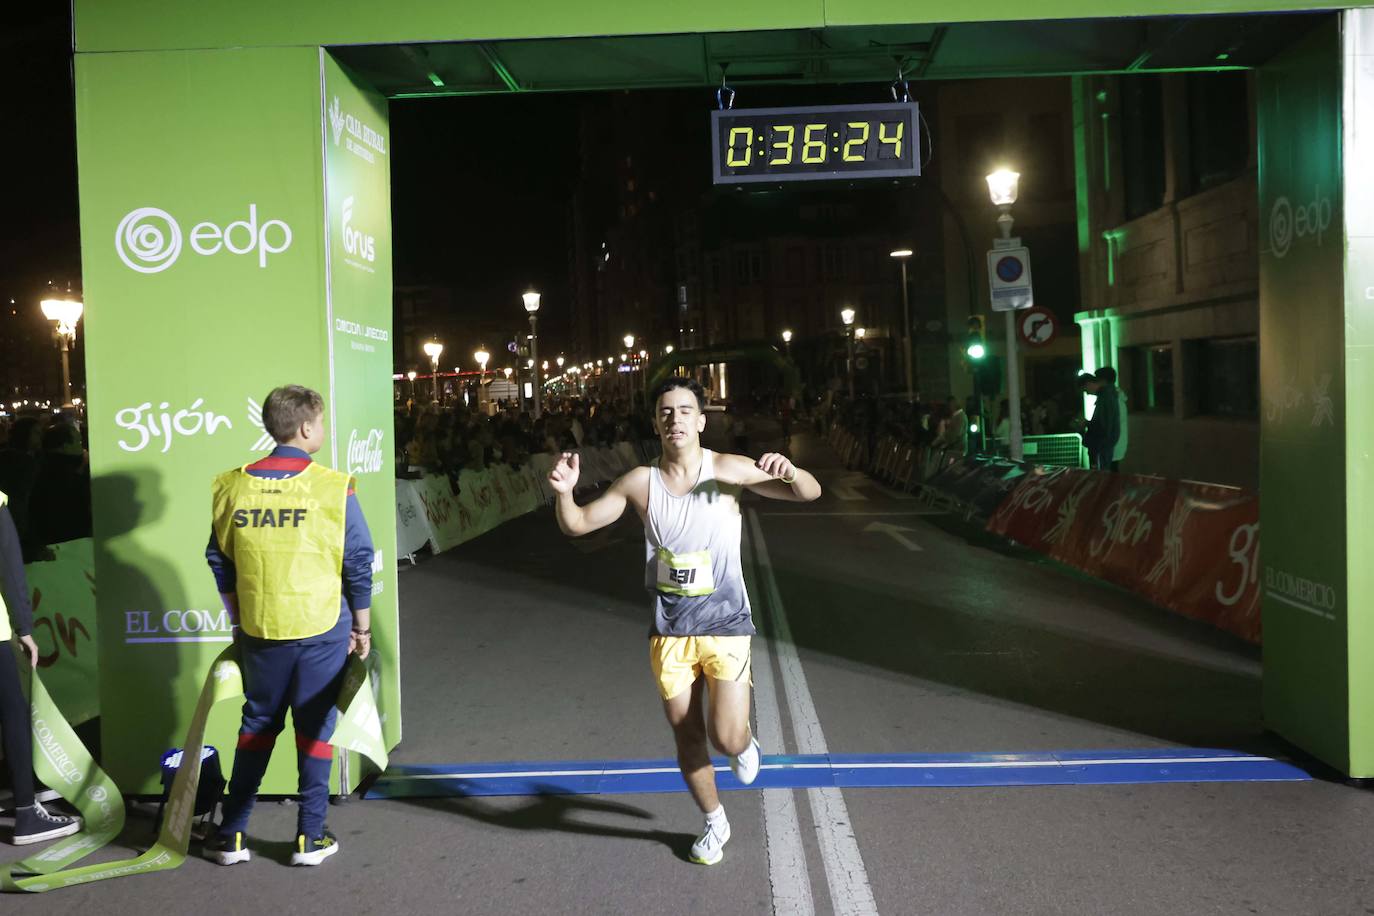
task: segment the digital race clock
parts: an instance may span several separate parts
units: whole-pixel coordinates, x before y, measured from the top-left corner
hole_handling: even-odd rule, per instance
[[[910,177],[920,176],[920,145],[918,108],[915,102],[712,111],[713,182],[722,184],[816,180]]]

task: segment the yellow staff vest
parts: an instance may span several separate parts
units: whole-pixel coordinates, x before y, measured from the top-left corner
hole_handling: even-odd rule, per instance
[[[11,625],[7,608],[3,595],[3,591],[0,591],[0,641],[7,641],[11,639],[12,635]],[[7,503],[8,496],[4,492],[0,492],[0,507],[4,507]],[[1,646],[0,651],[9,651]]]
[[[244,466],[218,475],[212,485],[213,528],[220,550],[236,565],[240,628],[251,637],[275,640],[303,639],[324,633],[336,624],[340,613],[346,508],[350,476],[312,462],[303,472],[291,478],[273,479],[251,476]]]

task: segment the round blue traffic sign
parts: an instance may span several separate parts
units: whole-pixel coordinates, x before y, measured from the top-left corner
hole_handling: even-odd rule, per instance
[[[996,264],[995,271],[999,279],[1005,283],[1013,283],[1022,277],[1025,268],[1019,257],[1009,255],[1001,258]]]

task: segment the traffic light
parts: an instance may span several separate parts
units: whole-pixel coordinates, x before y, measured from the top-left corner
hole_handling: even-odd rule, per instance
[[[965,352],[968,359],[976,364],[986,359],[987,353],[984,318],[980,315],[973,315],[968,318]]]

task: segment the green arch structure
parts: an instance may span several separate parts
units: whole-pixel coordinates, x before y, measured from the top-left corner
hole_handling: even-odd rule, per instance
[[[774,346],[761,340],[687,350],[676,350],[654,361],[645,377],[645,392],[650,392],[679,369],[714,363],[744,361],[766,362],[782,372],[785,387],[792,392],[799,392],[802,387],[800,373],[795,364]]]

